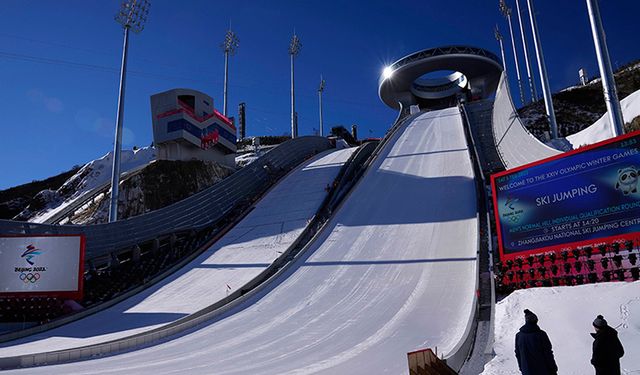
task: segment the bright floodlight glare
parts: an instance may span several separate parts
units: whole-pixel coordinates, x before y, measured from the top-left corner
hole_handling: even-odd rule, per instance
[[[389,79],[393,74],[393,69],[389,66],[388,66],[384,68],[383,73],[383,78],[385,79]]]
[[[130,28],[133,32],[138,33],[142,31],[149,12],[150,4],[150,0],[126,0],[121,2],[121,7],[115,18],[116,21],[126,28]]]

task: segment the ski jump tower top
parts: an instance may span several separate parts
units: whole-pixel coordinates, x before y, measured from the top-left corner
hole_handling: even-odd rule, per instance
[[[379,82],[379,95],[382,101],[393,109],[400,109],[401,104],[405,109],[409,106],[418,104],[422,107],[437,107],[450,106],[451,101],[461,94],[469,95],[475,99],[481,99],[489,97],[496,91],[503,68],[500,60],[495,54],[483,49],[467,46],[447,46],[429,49],[413,53],[397,61],[385,68]],[[426,74],[438,71],[449,71],[453,73],[437,78],[424,78]]]

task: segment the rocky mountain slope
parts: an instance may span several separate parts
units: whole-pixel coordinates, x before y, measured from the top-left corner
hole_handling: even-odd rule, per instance
[[[606,113],[606,108],[600,78],[592,79],[587,85],[572,86],[552,95],[559,131],[559,136],[564,137],[582,130],[592,124]],[[537,102],[520,108],[518,112],[526,127],[536,136],[542,140],[546,140],[545,134],[548,130],[548,124],[545,113],[544,102],[540,100]],[[618,70],[615,74],[616,83],[619,99],[623,99],[632,93],[640,89],[640,62],[636,61]],[[633,123],[634,119],[625,119],[628,123]]]
[[[0,192],[0,218],[36,222],[43,222],[70,206],[80,203],[88,197],[94,197],[76,209],[69,219],[62,222],[69,224],[89,224],[106,222],[108,217],[109,203],[109,188],[111,176],[112,156],[111,152],[80,167],[47,180],[34,182]],[[132,150],[122,150],[121,163],[122,180],[120,188],[120,205],[119,218],[127,218],[157,209],[176,202],[208,187],[230,175],[234,171],[216,163],[197,161],[156,161],[154,147]]]
[[[150,164],[139,173],[127,179],[121,183],[120,190],[118,219],[124,219],[158,209],[179,201],[207,188],[229,176],[233,171],[214,162],[196,161],[171,161],[161,160]],[[71,218],[70,223],[77,224],[95,224],[107,222],[109,209],[110,194],[106,193],[98,196],[90,203],[74,214]]]
[[[44,207],[46,199],[43,195],[48,193],[38,194],[44,191],[54,191],[58,189],[71,177],[79,171],[80,167],[76,166],[70,170],[41,181],[35,181],[0,191],[0,219],[10,219],[22,212],[27,206],[38,207]]]

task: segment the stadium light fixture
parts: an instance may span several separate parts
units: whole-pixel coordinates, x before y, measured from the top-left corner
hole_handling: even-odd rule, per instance
[[[319,132],[320,130],[320,136],[323,136],[323,114],[322,97],[325,86],[325,81],[322,77],[322,74],[321,76],[320,85],[318,90],[319,100],[319,123],[320,127]]]
[[[507,20],[508,22],[513,52],[516,71],[517,80],[521,102],[523,104],[525,104],[524,94],[522,84],[516,47],[512,24],[511,20],[511,16],[512,10],[507,5],[504,0],[499,0],[499,7],[500,11]]]
[[[239,40],[237,36],[231,29],[230,26],[225,35],[224,41],[220,46],[224,53],[224,60],[225,58],[224,67],[224,79],[223,102],[223,114],[225,117],[227,116],[228,96],[227,97],[228,89],[228,66],[229,56],[235,54],[237,49],[239,46]]]
[[[112,174],[109,218],[109,222],[117,222],[120,172],[120,159],[122,139],[124,108],[126,73],[128,47],[129,29],[135,33],[139,33],[144,29],[144,25],[147,19],[150,6],[149,0],[126,0],[121,3],[120,9],[114,18],[123,27],[124,31],[123,51],[120,75],[119,96],[116,123],[116,128],[114,146]]]
[[[496,25],[494,29],[494,35],[499,44],[501,52],[503,67],[504,72],[506,73],[507,71],[505,53],[503,43],[503,37],[499,30],[498,25]]]
[[[518,17],[520,31],[523,45],[525,63],[527,72],[527,76],[529,84],[530,89],[531,99],[534,102],[538,101],[537,91],[535,85],[531,71],[529,54],[528,45],[526,38],[525,31],[522,19],[522,14],[519,3],[519,0],[515,0],[516,5],[516,9]]]
[[[527,0],[530,21],[534,39],[534,44],[543,91],[546,112],[550,125],[552,139],[558,139],[558,129],[554,109],[551,92],[548,80],[548,76],[545,63],[537,26],[537,22],[534,11],[533,0]]]
[[[624,120],[619,101],[609,53],[599,8],[598,0],[586,0],[587,4],[596,54],[602,81],[603,92],[613,135],[618,136],[624,134]]]
[[[294,60],[301,50],[302,44],[300,40],[294,31],[290,44],[288,49],[291,61],[291,137],[296,138],[298,134],[297,121],[297,114],[295,110],[295,88],[294,65]]]

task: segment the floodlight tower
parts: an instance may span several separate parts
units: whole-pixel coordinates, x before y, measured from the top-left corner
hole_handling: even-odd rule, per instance
[[[614,76],[607,45],[606,38],[599,9],[598,0],[587,0],[587,4],[593,37],[595,47],[602,81],[603,92],[612,129],[614,136],[618,136],[624,134],[624,122],[616,87]]]
[[[558,138],[558,131],[550,87],[549,88],[548,76],[545,63],[536,21],[533,5],[533,0],[527,0],[529,14],[532,31],[533,31],[534,43],[542,86],[546,112],[550,124],[552,140]]]
[[[521,79],[518,60],[517,53],[511,19],[511,14],[512,10],[506,4],[504,0],[500,0],[499,5],[500,10],[504,17],[507,19],[509,27],[514,58],[516,70],[516,73],[519,90],[521,102],[523,104],[525,104],[523,89]]]
[[[523,45],[525,62],[526,66],[528,80],[530,89],[532,103],[538,101],[537,92],[533,79],[530,66],[530,62],[528,50],[528,45],[524,29],[522,18],[522,13],[520,9],[519,0],[515,0],[516,4],[516,9],[518,14],[518,18],[521,35]]]
[[[225,60],[224,69],[224,81],[223,104],[223,114],[226,118],[227,114],[227,102],[228,72],[228,61],[230,55],[234,55],[239,45],[239,40],[236,34],[229,28],[226,33],[224,40],[220,47],[223,51]]]
[[[320,85],[318,90],[319,100],[319,116],[320,132],[320,136],[323,136],[323,111],[322,100],[322,96],[325,86],[325,80],[322,78],[322,74],[321,76]]]
[[[143,30],[148,14],[150,6],[149,0],[123,0],[119,12],[115,15],[115,20],[122,25],[124,32],[123,52],[120,75],[119,95],[116,124],[113,159],[110,206],[109,217],[109,222],[117,222],[120,170],[120,156],[121,152],[125,91],[129,30],[135,33],[139,33]]]
[[[504,48],[503,43],[503,37],[499,30],[498,25],[496,25],[494,31],[494,35],[496,39],[499,43],[501,52],[503,67],[504,72],[506,73],[507,71],[506,61]]]
[[[297,135],[297,115],[295,109],[295,104],[294,65],[294,61],[295,57],[299,54],[302,44],[300,40],[297,36],[294,31],[288,50],[290,55],[291,63],[291,137],[296,139]]]

